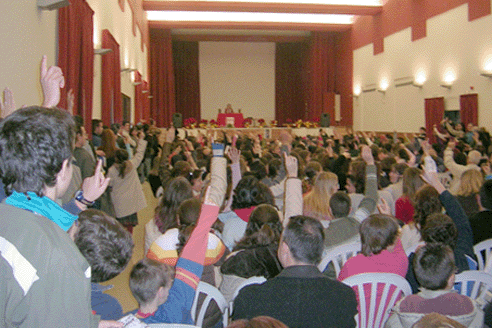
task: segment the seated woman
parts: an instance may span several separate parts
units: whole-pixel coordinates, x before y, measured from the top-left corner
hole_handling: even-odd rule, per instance
[[[456,195],[457,198],[469,219],[471,217],[480,211],[479,205],[477,199],[480,189],[484,181],[484,177],[480,171],[473,169],[469,169],[462,174],[461,179]]]
[[[236,245],[233,250],[221,267],[222,281],[219,289],[224,295],[227,301],[231,301],[234,292],[241,283],[248,278],[255,276],[262,276],[268,279],[275,277],[283,269],[277,257],[277,249],[282,229],[282,225],[277,211],[273,206],[266,204],[262,204],[255,208],[251,214],[247,225],[245,235]]]
[[[360,226],[359,230],[361,237],[361,253],[349,259],[344,265],[339,273],[338,280],[342,281],[346,278],[363,273],[379,272],[384,273],[393,273],[405,277],[408,267],[408,259],[403,249],[399,235],[399,226],[394,217],[384,214],[373,214],[364,220]]]
[[[155,217],[147,223],[145,227],[145,254],[152,243],[160,236],[168,230],[172,228],[176,228],[178,224],[176,213],[179,206],[182,202],[193,197],[192,187],[188,180],[183,177],[179,177],[172,180],[165,190],[162,198],[155,210]]]
[[[320,221],[324,225],[324,229],[328,227],[329,221],[333,219],[330,211],[329,200],[334,193],[338,191],[338,178],[336,174],[329,172],[320,172],[316,178],[312,191],[305,195],[303,201],[303,215],[312,217]]]
[[[219,218],[224,224],[222,239],[227,247],[232,250],[237,242],[243,238],[251,212],[255,209],[256,206],[263,204],[269,204],[273,206],[275,203],[273,195],[270,189],[256,178],[250,175],[245,177],[240,180],[237,186],[234,190],[233,201],[231,206],[232,212],[224,213],[219,214]]]

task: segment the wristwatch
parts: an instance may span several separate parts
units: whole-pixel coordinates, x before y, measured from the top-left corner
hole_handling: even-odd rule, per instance
[[[84,205],[88,206],[92,206],[94,203],[94,201],[90,201],[85,198],[84,197],[83,192],[82,190],[78,190],[75,195],[75,199]]]

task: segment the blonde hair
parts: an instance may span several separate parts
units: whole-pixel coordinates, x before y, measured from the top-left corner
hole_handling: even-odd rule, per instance
[[[460,184],[458,189],[456,195],[465,197],[470,196],[479,192],[484,180],[482,173],[480,171],[473,169],[469,169],[463,173],[460,180]]]
[[[331,172],[322,172],[317,175],[314,183],[313,188],[304,198],[304,211],[316,212],[324,216],[329,216],[331,219],[331,215],[329,203],[331,197],[338,189],[338,179],[337,175]]]

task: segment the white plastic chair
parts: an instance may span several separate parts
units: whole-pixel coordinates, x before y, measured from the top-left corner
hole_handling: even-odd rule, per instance
[[[487,292],[492,289],[492,276],[484,271],[468,270],[456,275],[454,289],[458,291],[458,293],[468,296],[476,301],[483,306],[487,303]]]
[[[359,312],[356,316],[357,327],[362,328],[370,327],[375,328],[383,327],[389,317],[390,311],[398,300],[404,296],[412,294],[411,287],[405,278],[395,274],[387,273],[365,273],[349,277],[341,282],[352,287],[356,292],[358,298]],[[366,305],[366,292],[369,288],[364,288],[364,286],[370,287],[370,302]]]
[[[474,252],[476,255],[478,260],[478,264],[479,270],[484,270],[491,256],[492,246],[492,239],[487,239],[475,245],[474,246]]]
[[[222,314],[224,327],[228,325],[229,314],[227,302],[225,298],[219,290],[215,287],[207,283],[200,281],[197,287],[191,311],[192,318],[194,318],[196,326],[201,327],[208,307],[211,301],[215,301],[219,308]],[[205,294],[206,296],[202,303],[197,316],[197,308],[199,296],[201,294]]]
[[[356,242],[339,246],[328,252],[322,260],[318,266],[318,268],[322,273],[326,269],[330,262],[333,263],[337,277],[343,266],[346,261],[350,258],[356,255],[361,249],[361,242]]]
[[[406,249],[405,248],[405,252],[408,258],[409,255],[410,256],[411,253],[415,253],[416,249],[424,244],[421,243],[417,243],[415,244],[410,247]]]
[[[256,284],[260,284],[264,283],[267,279],[265,277],[261,276],[255,276],[247,279],[240,284],[236,289],[233,294],[232,300],[230,301],[229,308],[230,313],[232,314],[233,308],[233,304],[234,300],[237,296],[242,288],[243,288],[249,285]]]

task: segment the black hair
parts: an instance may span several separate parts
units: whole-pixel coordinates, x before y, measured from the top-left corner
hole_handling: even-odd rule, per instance
[[[251,176],[246,176],[241,179],[234,190],[233,201],[231,207],[233,209],[240,209],[247,208],[265,203],[272,205],[275,205],[273,196],[269,188],[258,180],[256,177],[249,175]]]
[[[129,262],[132,256],[134,244],[131,235],[118,221],[101,211],[93,209],[89,209],[80,213],[78,219],[78,230],[75,235],[74,241],[82,255],[84,256],[91,267],[91,281],[95,283],[103,282],[111,279],[123,271]]]
[[[444,214],[440,213],[435,213],[428,216],[425,224],[422,228],[421,232],[422,238],[426,243],[441,243],[450,246],[453,250],[456,246],[458,235],[458,231],[456,226],[452,219],[448,216]]]
[[[97,126],[101,123],[102,123],[102,121],[98,119],[93,119],[92,122],[92,132],[94,133],[95,130]]]
[[[84,122],[82,117],[78,115],[74,116],[73,117],[75,124],[75,133],[81,135],[82,133],[82,132],[81,128],[84,127]]]
[[[127,169],[129,165],[132,165],[128,161],[129,155],[127,151],[122,149],[117,149],[115,155],[115,163],[117,166],[118,171],[118,175],[119,177],[124,178],[127,173]]]
[[[236,245],[234,249],[235,250],[250,248],[254,248],[260,246],[276,245],[279,241],[282,230],[282,225],[276,208],[267,204],[261,204],[253,210],[250,215],[244,236]]]
[[[282,237],[282,241],[286,243],[294,259],[301,262],[316,265],[320,263],[324,248],[324,233],[322,225],[319,221],[307,216],[299,215],[290,218],[286,228],[284,230]]]
[[[47,108],[36,106],[32,106],[17,110],[3,120],[0,124],[0,173],[7,194],[11,194],[14,190],[23,193],[30,191],[35,193],[39,196],[44,196],[45,187],[55,187],[57,175],[62,168],[63,162],[71,159],[74,142],[74,122],[72,116],[64,110]]]
[[[345,192],[339,191],[332,195],[329,201],[330,208],[334,218],[343,218],[348,216],[350,212],[351,206],[351,199]]]
[[[481,206],[489,210],[492,210],[492,180],[488,180],[483,183],[479,193],[480,197]]]
[[[413,260],[413,267],[416,278],[420,285],[425,288],[431,290],[440,290],[446,288],[450,277],[456,270],[453,250],[449,246],[442,244],[427,244],[415,251],[415,256]]]
[[[176,217],[177,209],[182,202],[193,197],[193,194],[191,185],[187,179],[183,177],[178,177],[171,180],[166,187],[160,203],[156,208],[154,220],[161,233],[163,233],[169,229],[178,227]]]

